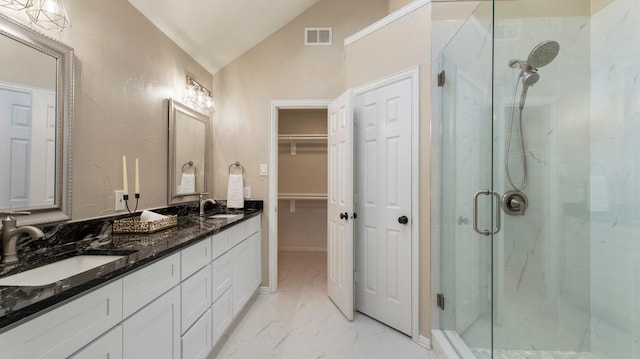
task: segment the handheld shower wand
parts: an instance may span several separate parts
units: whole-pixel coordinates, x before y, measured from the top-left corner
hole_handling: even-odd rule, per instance
[[[508,63],[509,67],[521,69],[517,81],[514,96],[514,102],[510,122],[505,159],[505,167],[507,179],[514,190],[518,191],[522,191],[526,188],[527,182],[526,148],[525,146],[522,125],[522,117],[528,91],[529,87],[533,86],[541,78],[537,69],[547,65],[553,61],[559,53],[560,47],[559,43],[555,41],[543,41],[532,49],[526,61],[517,59],[511,59]],[[509,155],[511,147],[512,136],[515,118],[515,104],[518,87],[522,80],[522,91],[520,96],[519,109],[519,122],[520,146],[522,153],[523,179],[521,185],[517,186],[512,180],[509,165]]]

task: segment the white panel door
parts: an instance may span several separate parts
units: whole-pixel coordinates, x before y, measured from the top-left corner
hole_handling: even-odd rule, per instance
[[[412,78],[405,78],[367,91],[354,97],[354,112],[356,143],[356,210],[358,217],[356,228],[356,309],[402,332],[411,335],[412,323],[412,294],[411,289],[412,269],[412,235],[411,231],[412,209],[412,137],[411,132],[414,107],[412,103]]]
[[[0,172],[0,208],[21,208],[29,206],[30,163],[32,122],[32,98],[30,93],[0,88],[0,119],[7,119],[0,122],[0,134],[4,134],[0,143],[0,168],[6,169]]]
[[[354,285],[353,278],[354,256],[353,229],[353,120],[351,105],[351,94],[348,90],[328,106],[328,241],[327,245],[328,269],[328,293],[330,298],[343,313],[348,320],[354,320]]]
[[[55,157],[56,153],[55,138],[56,133],[55,110],[55,92],[38,89],[32,89],[32,110],[31,114],[32,120],[31,143],[31,164],[29,169],[31,178],[44,180],[32,181],[29,188],[29,197],[32,204],[54,204],[55,190]]]

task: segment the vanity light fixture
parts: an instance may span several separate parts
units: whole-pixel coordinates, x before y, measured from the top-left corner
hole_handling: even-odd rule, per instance
[[[213,99],[211,95],[211,91],[193,79],[189,75],[186,78],[186,84],[185,91],[183,95],[183,100],[187,105],[191,106],[200,111],[206,114],[211,114],[215,109],[215,104]]]
[[[0,6],[8,8],[15,10],[22,10],[31,7],[33,4],[33,0],[0,0]]]
[[[47,30],[57,30],[62,31],[70,27],[71,25],[69,18],[67,14],[62,0],[35,0],[32,6],[26,9],[26,13],[35,24]]]

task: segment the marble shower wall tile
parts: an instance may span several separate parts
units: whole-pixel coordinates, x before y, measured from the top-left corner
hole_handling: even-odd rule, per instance
[[[597,176],[601,184],[593,183],[590,194],[602,196],[607,205],[592,213],[591,233],[592,251],[592,338],[593,352],[604,358],[640,357],[640,245],[638,239],[640,235],[640,144],[640,43],[637,38],[640,28],[640,4],[633,0],[616,0],[592,16],[592,102],[591,137],[592,177]]]

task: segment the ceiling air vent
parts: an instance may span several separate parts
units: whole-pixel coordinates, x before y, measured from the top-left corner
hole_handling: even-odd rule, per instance
[[[322,45],[332,45],[332,28],[305,28],[305,45],[309,46]]]

